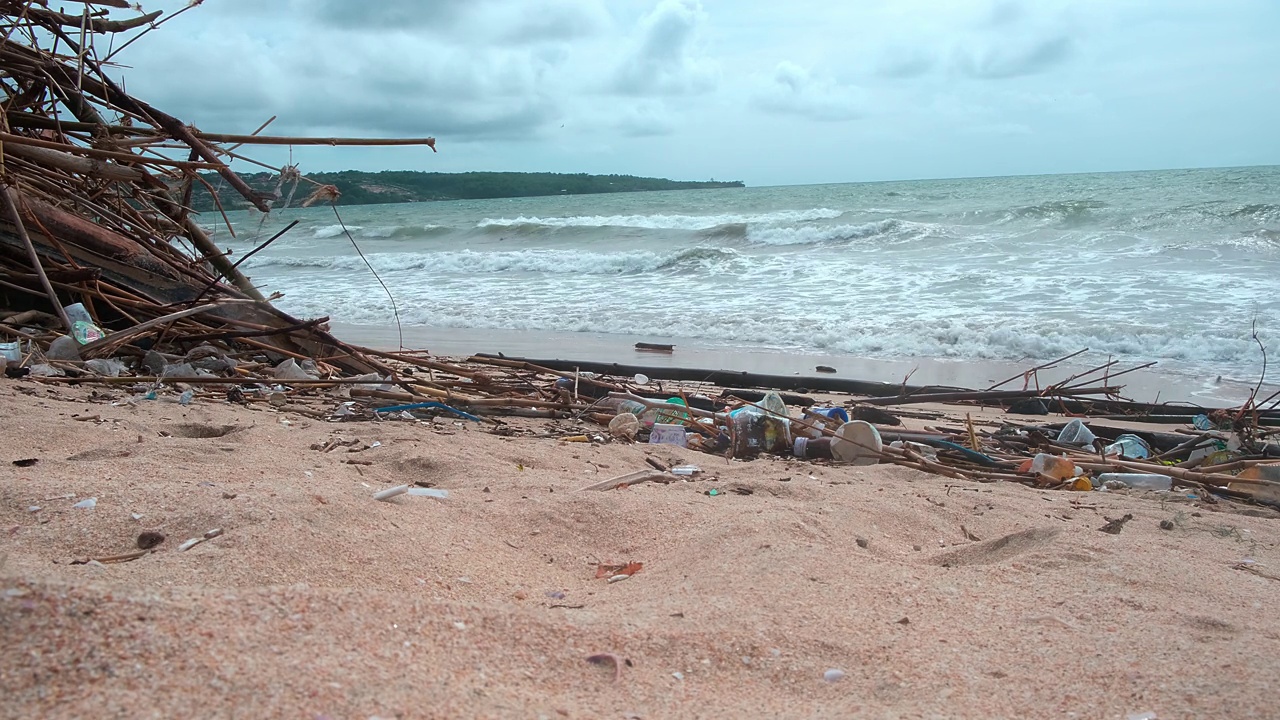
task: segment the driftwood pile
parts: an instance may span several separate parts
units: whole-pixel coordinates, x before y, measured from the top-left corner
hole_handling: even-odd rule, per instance
[[[387,373],[388,369],[327,334],[323,318],[304,322],[273,308],[210,238],[188,207],[195,183],[205,183],[199,171],[213,171],[249,204],[267,213],[276,199],[251,190],[228,166],[241,144],[423,144],[435,146],[430,138],[406,141],[208,135],[126,92],[107,74],[111,57],[100,54],[93,40],[107,35],[116,49],[157,25],[158,12],[118,19],[105,8],[130,8],[124,0],[97,0],[78,4],[84,11],[76,16],[53,11],[40,2],[0,2],[0,93],[4,96],[0,144],[0,341],[23,341],[23,361],[37,360],[56,333],[70,333],[73,321],[63,307],[79,303],[109,336],[78,349],[82,361],[122,352],[140,356],[153,347],[181,357],[195,345],[212,343],[216,352],[274,362],[287,358],[314,361],[321,375]],[[300,179],[295,167],[280,168],[282,182]],[[323,186],[314,194],[322,199],[334,196],[335,189]]]

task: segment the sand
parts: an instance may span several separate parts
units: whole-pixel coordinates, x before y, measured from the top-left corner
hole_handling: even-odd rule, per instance
[[[0,716],[17,718],[824,717],[1090,718],[1275,717],[1274,680],[1280,672],[1278,520],[1270,513],[1167,494],[1047,492],[1009,484],[969,484],[891,466],[836,467],[778,459],[731,461],[665,446],[569,444],[546,438],[497,436],[456,422],[328,423],[263,405],[243,409],[203,392],[189,408],[161,400],[123,407],[88,389],[2,381],[5,451],[0,479]],[[706,472],[691,482],[640,485],[610,492],[576,492],[592,482],[645,467],[645,456],[700,465]],[[73,564],[78,559],[129,553],[143,530],[168,536],[155,552],[130,562]],[[374,491],[415,480],[433,483],[450,496],[373,501]],[[596,578],[597,562],[643,562],[643,570],[618,583]],[[216,528],[223,534],[183,552],[178,544]],[[1097,529],[1126,513],[1134,516],[1116,536]],[[335,437],[362,441],[325,452],[311,448]],[[71,507],[92,496],[94,509]],[[30,468],[9,462],[38,457]]]

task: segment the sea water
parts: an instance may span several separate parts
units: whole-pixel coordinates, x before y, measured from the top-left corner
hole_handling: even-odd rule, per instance
[[[1241,168],[747,188],[358,206],[277,210],[269,216],[231,212],[234,240],[212,213],[202,216],[220,244],[242,254],[296,218],[301,223],[243,267],[264,290],[285,293],[279,304],[285,311],[357,325],[394,327],[393,306],[352,242],[389,288],[406,328],[477,328],[618,334],[676,339],[708,346],[845,354],[864,358],[1038,361],[1088,348],[1128,363],[1158,361],[1165,372],[1256,380],[1262,359],[1252,331],[1277,349],[1280,336],[1280,167]]]

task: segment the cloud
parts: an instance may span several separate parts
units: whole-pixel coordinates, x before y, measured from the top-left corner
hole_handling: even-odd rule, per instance
[[[614,123],[614,127],[625,135],[631,137],[649,137],[669,135],[675,131],[676,125],[663,105],[659,103],[649,102],[641,102],[624,110],[619,119]]]
[[[817,121],[841,121],[861,117],[863,104],[861,89],[854,86],[839,84],[830,78],[814,76],[809,70],[789,61],[783,61],[777,65],[773,75],[757,93],[754,99],[757,107],[775,114],[798,116]]]
[[[642,20],[640,37],[616,70],[611,89],[618,93],[632,95],[678,95],[706,91],[715,86],[715,66],[696,55],[696,42],[700,29],[708,21],[708,17],[697,0],[662,0],[649,15]]]
[[[936,67],[938,60],[935,52],[921,48],[911,48],[899,46],[888,49],[884,52],[876,65],[875,72],[878,76],[895,79],[902,79],[918,77],[927,73]]]
[[[1065,34],[1027,43],[1008,42],[980,51],[959,51],[956,60],[959,70],[972,77],[983,79],[1004,79],[1037,74],[1063,62],[1072,55],[1075,47],[1074,41]]]
[[[314,0],[314,18],[321,23],[334,27],[351,29],[356,28],[395,29],[421,28],[446,30],[463,20],[468,13],[486,4],[486,0],[434,0],[430,4],[415,0],[378,0],[374,2],[352,2],[348,0]]]

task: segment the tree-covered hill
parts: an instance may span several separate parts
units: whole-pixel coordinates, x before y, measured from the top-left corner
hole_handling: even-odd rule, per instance
[[[312,173],[306,176],[317,182],[336,186],[342,192],[338,204],[345,205],[537,196],[737,187],[744,187],[741,181],[720,182],[716,181],[692,182],[621,175],[493,172],[441,173],[436,172],[390,171],[376,172],[343,171]],[[219,193],[219,198],[227,209],[243,207],[240,197],[225,187],[218,175],[210,173],[204,177]],[[265,172],[241,176],[254,188],[269,194],[277,187],[280,176]],[[198,210],[211,210],[214,203],[201,183],[197,183],[192,205]],[[315,187],[303,181],[299,186],[290,205],[297,206]],[[290,183],[280,189],[282,196],[288,196]]]

